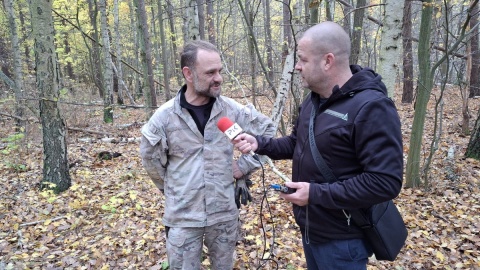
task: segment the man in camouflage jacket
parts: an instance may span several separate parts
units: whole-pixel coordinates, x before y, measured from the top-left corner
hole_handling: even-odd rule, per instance
[[[242,178],[261,165],[251,155],[241,155],[237,161],[233,161],[233,144],[217,127],[218,120],[223,117],[227,117],[238,124],[247,133],[259,135],[273,136],[275,132],[271,120],[259,112],[251,105],[244,106],[230,98],[220,95],[223,79],[221,75],[222,66],[219,53],[213,45],[204,41],[192,41],[185,46],[181,58],[182,71],[186,82],[175,97],[161,106],[142,129],[142,140],[140,148],[143,164],[149,176],[165,196],[163,222],[166,228],[167,252],[170,269],[200,269],[200,261],[203,244],[208,247],[212,269],[233,269],[233,255],[237,238],[238,216],[238,209],[234,199],[234,179]]]

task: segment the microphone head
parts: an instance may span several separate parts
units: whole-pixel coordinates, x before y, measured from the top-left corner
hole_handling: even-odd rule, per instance
[[[234,125],[234,121],[233,123],[228,117],[224,117],[220,118],[217,124],[218,129],[224,133],[231,127]]]
[[[242,128],[237,124],[233,122],[227,117],[223,117],[218,121],[217,126],[231,141],[233,139],[241,133],[243,132]]]

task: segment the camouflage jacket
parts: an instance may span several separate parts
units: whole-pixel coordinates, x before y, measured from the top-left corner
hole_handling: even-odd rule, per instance
[[[232,167],[234,150],[231,142],[217,127],[218,120],[223,117],[227,117],[238,124],[246,132],[253,135],[275,136],[275,131],[270,119],[256,110],[252,105],[242,105],[230,98],[223,96],[218,97],[214,104],[208,121],[202,136],[189,112],[180,106],[180,91],[176,97],[162,105],[142,128],[142,139],[140,147],[142,163],[148,174],[158,188],[164,192],[165,197],[163,222],[165,226],[174,227],[202,227],[238,218],[238,211],[234,199],[234,181]],[[261,165],[254,158],[248,155],[241,155],[237,161],[240,170],[245,174],[249,173]]]

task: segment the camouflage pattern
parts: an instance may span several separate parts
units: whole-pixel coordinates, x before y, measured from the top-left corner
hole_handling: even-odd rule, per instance
[[[237,229],[238,219],[227,222],[222,222],[209,227],[187,228],[170,228],[167,239],[167,254],[169,262],[169,269],[174,270],[193,270],[201,268],[201,258],[203,246],[203,237],[205,234],[205,245],[208,249],[210,261],[210,269],[215,270],[232,270],[234,261],[233,257],[237,238]]]
[[[237,220],[238,210],[234,200],[234,181],[232,169],[233,155],[233,146],[229,139],[218,129],[217,123],[220,118],[227,117],[241,126],[244,131],[254,135],[260,134],[273,137],[274,133],[273,125],[270,119],[257,111],[252,105],[242,105],[232,99],[222,96],[218,97],[213,106],[210,118],[205,128],[203,137],[188,111],[180,107],[180,91],[175,98],[162,105],[142,128],[142,139],[140,150],[144,167],[154,183],[159,189],[164,190],[165,200],[165,209],[163,219],[164,225],[170,227],[202,227],[211,226],[221,222]],[[259,162],[248,155],[242,155],[237,162],[240,169],[245,175],[260,166]]]

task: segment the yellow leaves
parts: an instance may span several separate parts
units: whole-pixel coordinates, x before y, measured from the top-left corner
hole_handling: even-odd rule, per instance
[[[135,201],[137,198],[137,191],[132,190],[130,191],[129,192],[129,196],[132,201]]]
[[[439,251],[437,251],[436,256],[439,260],[440,258],[440,260],[442,263],[445,259],[444,255]]]

